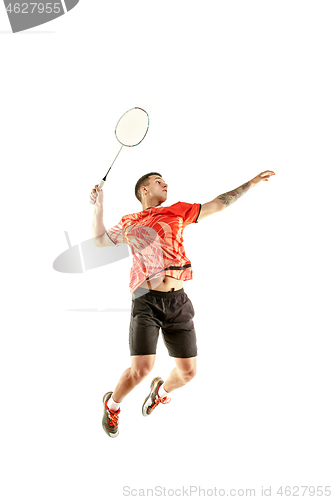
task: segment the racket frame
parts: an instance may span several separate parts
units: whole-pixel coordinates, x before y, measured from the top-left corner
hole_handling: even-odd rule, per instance
[[[142,108],[138,107],[133,107],[126,111],[119,119],[115,127],[115,135],[117,140],[121,145],[121,146],[118,152],[111,165],[103,179],[99,182],[98,189],[102,189],[102,188],[111,169],[121,151],[124,146],[127,147],[134,147],[138,145],[143,141],[147,134],[150,125],[148,113]],[[147,128],[142,138],[138,143],[131,145],[125,144],[121,142],[117,135],[117,129],[118,125],[124,116],[128,113],[135,109],[137,109],[143,111],[147,116],[148,123],[147,124]],[[90,201],[89,204],[94,204],[94,203]]]

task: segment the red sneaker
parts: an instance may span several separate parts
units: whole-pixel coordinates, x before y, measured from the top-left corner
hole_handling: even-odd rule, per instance
[[[149,394],[145,400],[142,407],[142,412],[143,416],[149,416],[159,403],[166,404],[172,400],[166,396],[161,399],[158,395],[158,390],[161,385],[165,382],[159,377],[155,377],[152,381],[151,385],[151,389]]]
[[[112,396],[113,392],[109,392],[104,395],[103,400],[104,412],[102,422],[103,428],[106,433],[112,438],[117,437],[119,433],[118,426],[118,422],[119,418],[120,408],[116,411],[110,410],[107,405],[107,403]]]

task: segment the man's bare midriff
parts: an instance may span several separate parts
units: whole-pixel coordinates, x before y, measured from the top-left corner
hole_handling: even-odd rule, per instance
[[[151,279],[140,284],[140,287],[164,292],[175,291],[183,288],[183,280],[180,280],[167,275],[165,275],[163,280],[161,283],[161,277]]]

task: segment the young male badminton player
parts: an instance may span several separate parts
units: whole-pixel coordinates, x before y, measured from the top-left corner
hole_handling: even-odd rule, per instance
[[[130,276],[130,290],[132,294],[132,303],[129,336],[131,366],[123,372],[114,390],[106,393],[103,398],[104,413],[102,422],[105,432],[111,437],[118,436],[120,405],[124,398],[152,371],[155,361],[157,341],[161,328],[164,341],[170,356],[174,358],[176,365],[165,382],[159,377],[155,377],[151,382],[149,395],[145,398],[142,408],[143,415],[148,416],[160,403],[165,404],[170,401],[169,394],[188,383],[196,375],[196,360],[197,352],[196,335],[193,321],[194,311],[193,306],[183,287],[184,281],[192,279],[192,264],[185,254],[183,243],[183,230],[188,224],[197,223],[206,217],[223,210],[235,202],[251,188],[275,175],[273,171],[265,171],[236,189],[218,196],[210,202],[204,204],[179,202],[167,207],[160,206],[167,200],[167,190],[168,186],[159,173],[152,172],[141,177],[135,185],[135,195],[142,205],[142,211],[124,216],[116,226],[106,231],[103,221],[103,191],[96,186],[91,192],[90,199],[94,204],[92,233],[97,246],[111,246],[126,243],[130,246],[133,256],[133,264]]]

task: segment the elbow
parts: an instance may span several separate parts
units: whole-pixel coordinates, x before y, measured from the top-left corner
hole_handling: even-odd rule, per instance
[[[94,242],[97,247],[100,247],[101,245],[101,237],[99,236],[95,237],[93,237]]]
[[[220,212],[226,208],[224,203],[220,200],[216,200],[216,212]]]

